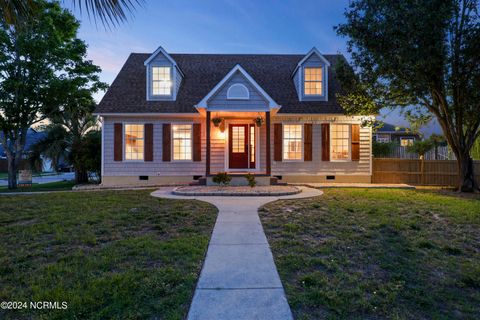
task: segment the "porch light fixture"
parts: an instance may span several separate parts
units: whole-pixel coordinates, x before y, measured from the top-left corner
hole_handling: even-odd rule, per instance
[[[222,121],[220,124],[219,128],[221,133],[223,134],[225,131],[225,121]]]

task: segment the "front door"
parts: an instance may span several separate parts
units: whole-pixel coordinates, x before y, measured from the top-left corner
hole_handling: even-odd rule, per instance
[[[229,167],[232,169],[249,169],[249,153],[248,149],[249,145],[248,140],[248,130],[249,126],[246,124],[231,124],[229,127]]]

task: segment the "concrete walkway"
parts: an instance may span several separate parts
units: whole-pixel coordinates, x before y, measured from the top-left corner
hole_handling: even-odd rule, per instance
[[[302,192],[295,195],[275,197],[252,197],[176,196],[171,194],[172,188],[162,188],[152,193],[152,196],[174,199],[195,199],[211,203],[218,208],[219,212],[209,245],[206,257],[189,311],[188,319],[222,319],[226,320],[233,319],[293,319],[270,249],[258,215],[258,208],[266,203],[280,199],[297,199],[318,196],[322,194],[320,190],[302,187]]]

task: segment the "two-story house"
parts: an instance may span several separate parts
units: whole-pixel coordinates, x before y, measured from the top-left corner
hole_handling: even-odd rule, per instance
[[[219,172],[242,175],[249,172],[257,176],[261,183],[278,180],[284,182],[371,182],[371,128],[361,126],[361,116],[346,116],[336,100],[336,94],[340,89],[335,74],[335,65],[345,57],[341,55],[324,55],[314,48],[305,55],[281,54],[170,54],[160,47],[152,54],[132,53],[94,112],[102,118],[102,184],[107,185],[154,185],[205,180]]]

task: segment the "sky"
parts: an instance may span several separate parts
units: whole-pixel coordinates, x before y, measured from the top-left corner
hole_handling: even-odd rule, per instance
[[[348,0],[186,0],[146,0],[145,4],[137,9],[133,16],[116,28],[106,29],[101,25],[89,20],[87,15],[74,10],[74,14],[82,21],[79,35],[88,45],[88,57],[102,68],[101,80],[111,84],[131,52],[153,52],[160,45],[169,53],[256,53],[305,54],[313,47],[326,54],[342,53],[349,59],[346,45],[347,39],[339,37],[333,27],[345,21],[344,11],[348,4]],[[398,125],[409,125],[397,112],[386,111],[381,114],[386,116],[385,121]],[[96,96],[98,102],[104,93]]]

